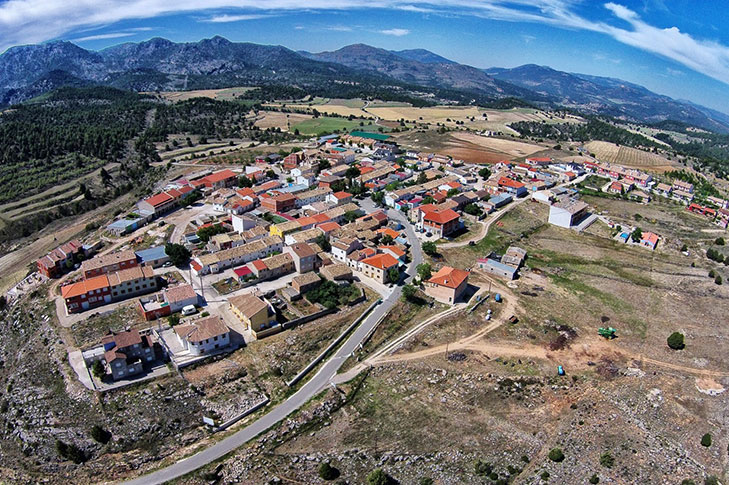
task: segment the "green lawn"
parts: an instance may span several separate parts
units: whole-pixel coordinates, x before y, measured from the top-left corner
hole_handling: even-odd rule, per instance
[[[291,127],[292,130],[298,129],[301,134],[306,135],[317,135],[321,133],[330,133],[336,131],[349,131],[361,128],[359,124],[361,120],[356,120],[350,121],[346,118],[328,117],[323,116],[318,118],[309,119],[296,124]]]

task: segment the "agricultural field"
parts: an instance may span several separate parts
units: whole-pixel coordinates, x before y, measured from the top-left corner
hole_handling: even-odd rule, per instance
[[[658,172],[663,172],[672,170],[681,165],[669,160],[662,156],[633,148],[622,146],[618,146],[613,143],[601,141],[591,141],[585,145],[585,148],[599,160],[623,165],[627,167],[643,169]]]
[[[178,102],[200,97],[204,97],[217,100],[228,101],[235,100],[241,95],[255,88],[249,87],[235,87],[231,88],[216,89],[200,90],[178,91],[168,91],[149,93],[141,93],[159,97],[170,102]]]
[[[313,118],[291,125],[291,131],[298,130],[303,135],[316,135],[324,133],[328,134],[337,131],[342,132],[355,130],[369,127],[373,123],[370,121],[349,120],[345,118],[323,116],[318,118]],[[364,127],[359,124],[364,122]]]
[[[261,111],[258,116],[254,125],[262,129],[273,128],[278,128],[282,130],[287,130],[291,131],[291,126],[312,119],[311,115],[295,113],[286,113],[275,111]]]

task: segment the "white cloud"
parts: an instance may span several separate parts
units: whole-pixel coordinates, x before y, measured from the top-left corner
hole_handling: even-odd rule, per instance
[[[219,15],[208,18],[202,20],[203,22],[216,23],[228,23],[233,22],[253,20],[265,18],[270,17],[267,15],[250,14],[242,15],[226,15]]]
[[[96,40],[111,39],[127,37],[132,36],[137,34],[131,32],[115,32],[111,33],[99,34],[72,39],[72,41],[77,42],[91,41]]]
[[[352,27],[346,26],[331,26],[326,28],[326,30],[340,32],[350,32],[353,30]]]
[[[379,31],[381,34],[395,36],[404,36],[409,34],[411,30],[399,28],[393,28],[391,29],[387,29]]]
[[[209,22],[229,22],[247,20],[274,13],[301,11],[350,11],[354,9],[391,9],[447,15],[461,15],[506,21],[538,23],[569,30],[586,30],[607,35],[622,43],[672,60],[688,68],[729,84],[729,47],[712,40],[698,38],[681,31],[678,27],[660,28],[649,24],[635,11],[614,0],[604,4],[604,9],[593,10],[602,18],[586,18],[576,12],[576,7],[588,3],[584,0],[270,0],[264,2],[257,0],[148,0],[7,0],[0,4],[0,52],[14,45],[42,42],[85,29],[109,25],[122,20],[151,18],[171,14],[231,11],[227,14],[210,17]],[[409,34],[407,29],[394,28],[382,30],[383,34],[400,36]]]

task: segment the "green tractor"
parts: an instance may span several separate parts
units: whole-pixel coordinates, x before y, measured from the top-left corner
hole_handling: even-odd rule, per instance
[[[598,334],[606,339],[610,340],[613,339],[617,337],[617,331],[615,328],[609,327],[607,328],[599,328],[598,330]]]

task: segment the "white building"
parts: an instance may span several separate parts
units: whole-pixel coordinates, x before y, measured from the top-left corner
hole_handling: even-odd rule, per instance
[[[212,316],[184,325],[176,326],[174,329],[180,343],[184,349],[189,351],[191,355],[197,356],[207,354],[226,347],[230,346],[230,331],[220,316]]]
[[[239,233],[242,233],[256,226],[256,221],[250,218],[250,217],[238,215],[232,215],[232,224],[235,231]]]
[[[580,200],[566,198],[550,206],[550,210],[548,222],[551,224],[566,228],[570,228],[580,222],[587,213],[587,204]]]

